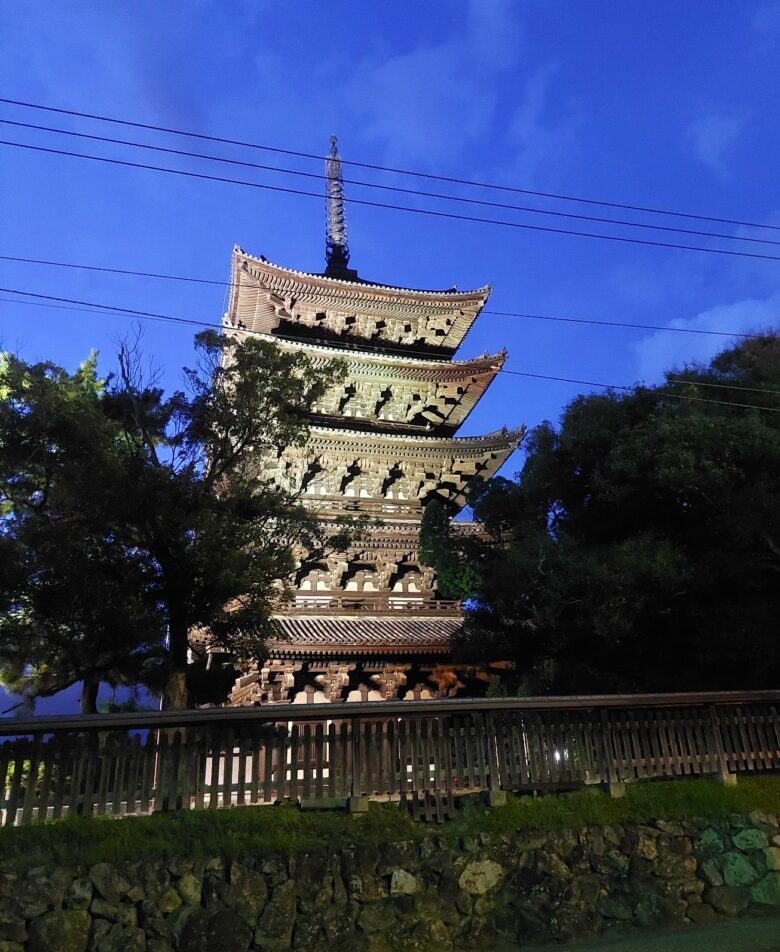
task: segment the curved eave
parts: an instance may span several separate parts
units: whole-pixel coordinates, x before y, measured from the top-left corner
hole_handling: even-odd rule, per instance
[[[425,344],[434,351],[454,352],[484,306],[491,292],[490,285],[466,292],[417,290],[358,281],[351,281],[289,269],[247,254],[237,246],[233,250],[230,300],[228,314],[231,324],[242,323],[247,329],[271,334],[282,321],[279,311],[290,299],[313,310],[352,312],[373,317],[411,315],[422,321],[448,318],[451,322],[446,334]],[[371,343],[409,346],[381,337]],[[305,322],[294,322],[305,330],[310,326]],[[356,335],[344,335],[345,339],[361,339]],[[312,336],[316,338],[317,330],[312,325]]]
[[[437,379],[455,381],[472,376],[487,374],[494,376],[503,366],[507,357],[506,350],[463,360],[442,360],[391,354],[385,352],[335,346],[259,332],[251,333],[226,321],[224,328],[238,335],[250,333],[252,337],[258,338],[274,344],[284,350],[302,352],[314,360],[344,360],[350,368],[356,365],[365,365],[378,368],[386,368],[403,375],[404,379],[413,379],[416,372],[431,372]]]
[[[434,436],[380,433],[368,433],[363,431],[315,426],[311,427],[309,443],[315,442],[332,443],[335,449],[341,446],[354,444],[366,456],[371,455],[371,448],[379,450],[391,449],[406,455],[418,453],[422,455],[432,452],[437,455],[464,457],[505,451],[507,455],[519,446],[527,429],[522,425],[510,430],[506,428],[481,436],[443,438]]]
[[[239,270],[245,262],[258,272],[288,280],[305,283],[314,290],[323,288],[344,291],[352,295],[357,291],[364,291],[368,295],[376,293],[386,297],[398,297],[414,301],[421,298],[457,304],[472,303],[480,301],[484,304],[492,291],[491,285],[485,285],[479,288],[465,291],[414,289],[359,280],[353,281],[292,269],[273,263],[262,257],[252,256],[236,245],[233,250],[233,271]]]

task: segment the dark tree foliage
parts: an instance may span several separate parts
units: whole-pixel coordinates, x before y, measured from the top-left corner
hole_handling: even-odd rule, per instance
[[[477,606],[464,630],[461,651],[475,658],[502,654],[516,661],[520,691],[573,692],[777,687],[780,672],[780,337],[769,334],[750,339],[718,356],[707,366],[669,373],[663,387],[577,397],[565,410],[559,429],[546,423],[535,429],[525,445],[526,461],[516,481],[495,479],[479,490],[472,506],[487,535],[476,557],[459,547],[456,536],[440,532],[426,541],[432,564],[451,564],[466,556],[476,572],[470,593]],[[719,402],[673,399],[668,394]],[[751,403],[763,410],[732,406]]]
[[[72,375],[51,364],[31,365],[7,355],[0,366],[0,676],[9,688],[29,694],[52,693],[78,680],[85,680],[84,709],[93,709],[98,681],[164,685],[166,706],[186,707],[188,646],[191,632],[206,628],[214,641],[241,659],[262,653],[270,616],[289,596],[284,580],[294,568],[296,551],[316,551],[345,541],[325,536],[294,496],[259,477],[264,460],[307,438],[306,412],[344,368],[316,368],[304,355],[285,353],[259,338],[242,341],[207,331],[196,337],[199,368],[185,371],[187,390],[169,395],[142,379],[136,346],[121,347],[118,372],[105,382],[97,378],[94,358]]]

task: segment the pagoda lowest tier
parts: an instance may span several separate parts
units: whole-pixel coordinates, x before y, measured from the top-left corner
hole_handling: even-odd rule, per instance
[[[474,667],[452,665],[449,641],[463,623],[459,604],[440,598],[434,572],[419,560],[419,530],[425,506],[431,499],[443,500],[454,514],[465,505],[469,486],[494,475],[522,439],[524,427],[469,438],[454,435],[503,365],[505,352],[457,362],[451,359],[488,297],[490,286],[467,292],[415,290],[364,281],[350,268],[339,159],[333,147],[327,166],[328,194],[327,268],[323,275],[290,270],[234,247],[230,301],[224,318],[225,332],[242,336],[259,334],[283,350],[304,352],[316,366],[339,358],[347,372],[311,409],[307,443],[267,454],[258,474],[294,493],[326,525],[346,514],[369,516],[372,524],[347,552],[330,554],[315,562],[304,552],[291,584],[295,595],[289,609],[271,620],[277,638],[269,646],[269,658],[250,667],[236,683],[230,703],[440,696],[483,690],[492,673]]]

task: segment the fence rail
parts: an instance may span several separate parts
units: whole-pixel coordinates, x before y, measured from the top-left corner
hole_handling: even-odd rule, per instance
[[[619,785],[632,780],[714,775],[726,779],[742,772],[780,771],[780,695],[779,691],[451,701],[346,703],[130,714],[2,719],[0,727],[0,819],[4,825],[18,825],[73,815],[128,815],[178,809],[207,809],[278,802],[398,799],[439,818],[451,810],[454,795],[467,792],[551,790],[593,784]]]

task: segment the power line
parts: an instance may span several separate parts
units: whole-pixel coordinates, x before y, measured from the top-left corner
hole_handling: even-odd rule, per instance
[[[780,256],[659,241],[568,229],[473,216],[465,214],[386,203],[351,197],[344,199],[351,204],[399,211],[439,218],[507,227],[545,233],[589,238],[614,242],[763,260],[780,261]],[[4,140],[0,140],[0,144],[33,151],[90,160],[112,165],[166,173],[196,179],[243,186],[263,190],[315,198],[322,201],[321,193],[212,175],[93,155]]]
[[[672,327],[666,326],[547,315],[519,312],[511,312],[483,309],[480,314],[553,322],[682,333],[722,337],[751,339],[754,334],[692,328]],[[66,268],[112,274],[209,285],[230,289],[234,284],[229,281],[127,269],[7,255],[0,255],[0,260],[29,264]]]
[[[40,293],[0,287],[0,293],[12,293],[45,301],[77,305],[79,310],[93,308],[92,313],[103,313],[115,316],[132,316],[147,320],[155,320],[225,330],[226,325],[151,312],[96,303]],[[635,386],[617,385],[572,378],[513,370],[501,368],[496,372],[515,376],[629,392],[634,391],[639,388]],[[740,403],[682,394],[675,394],[652,389],[658,396],[667,398],[747,409],[754,409],[780,413],[780,408]],[[245,328],[227,328],[251,335],[263,336],[258,332]],[[419,355],[430,359],[430,355],[412,351],[401,351],[401,355],[406,356]],[[301,343],[299,339],[282,337],[281,339]],[[756,392],[777,393],[777,391],[766,391],[756,388]],[[727,385],[723,385],[722,389],[732,389]],[[394,353],[389,350],[385,353]],[[683,381],[688,384],[693,382]]]
[[[342,164],[359,168],[493,190],[619,209],[755,228],[780,231],[780,226],[672,210],[549,192],[430,173],[342,159]],[[323,155],[278,147],[133,121],[0,97],[1,103],[130,127],[231,145],[284,155],[322,161]]]
[[[488,201],[460,196],[387,185],[346,178],[343,183],[361,187],[425,198],[430,198],[496,209],[509,210],[575,220],[672,233],[766,245],[780,246],[780,241],[771,239],[751,237],[619,219],[552,210],[501,202]],[[122,145],[172,155],[324,181],[328,178],[323,174],[292,169],[284,167],[251,162],[184,150],[176,149],[29,123],[0,119],[0,124],[47,132],[116,145]]]

